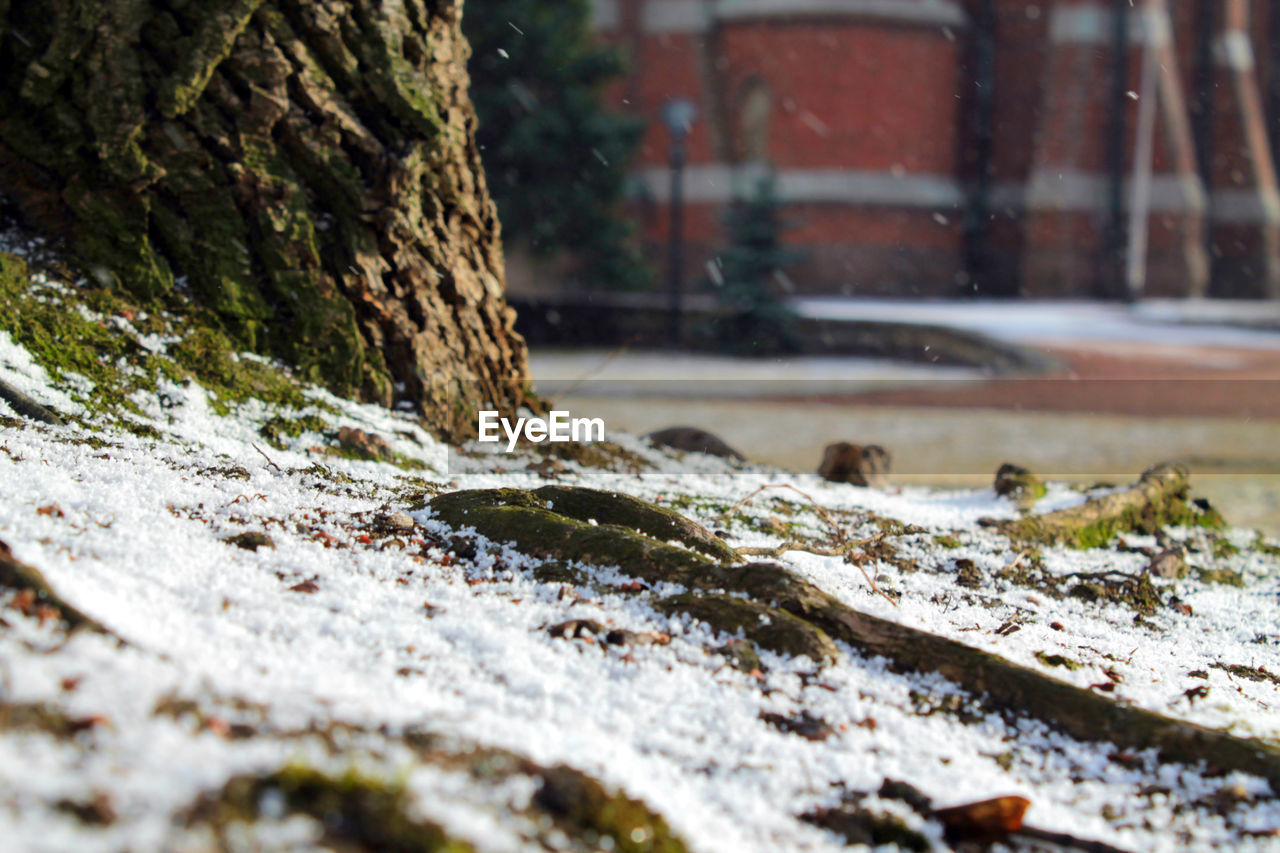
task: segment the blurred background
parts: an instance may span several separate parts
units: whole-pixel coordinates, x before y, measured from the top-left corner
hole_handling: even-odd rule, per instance
[[[466,18],[482,155],[505,230],[509,296],[531,348],[537,386],[574,410],[635,432],[684,424],[710,429],[751,458],[812,471],[827,442],[879,443],[893,452],[894,481],[981,484],[1006,460],[1052,475],[1091,480],[1130,476],[1162,458],[1189,462],[1199,484],[1236,523],[1280,530],[1280,257],[1280,0],[567,0],[468,0]]]

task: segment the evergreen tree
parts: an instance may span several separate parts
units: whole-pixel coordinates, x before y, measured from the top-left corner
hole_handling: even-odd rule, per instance
[[[641,139],[643,122],[605,109],[602,89],[623,71],[618,52],[595,42],[589,27],[589,0],[468,0],[463,27],[474,51],[469,66],[474,104],[479,118],[478,137],[490,190],[498,204],[505,242],[525,244],[536,256],[546,257],[559,250],[568,250],[580,263],[577,275],[586,283],[629,289],[646,286],[653,276],[631,239],[633,230],[619,210],[625,187],[626,169]]]
[[[771,172],[760,178],[752,195],[735,200],[726,217],[728,247],[718,257],[712,284],[717,286],[719,301],[730,313],[714,322],[712,332],[716,343],[726,350],[761,354],[796,350],[798,346],[794,330],[794,316],[781,297],[785,268],[801,259],[801,254],[783,247],[781,236],[783,228],[774,178]]]

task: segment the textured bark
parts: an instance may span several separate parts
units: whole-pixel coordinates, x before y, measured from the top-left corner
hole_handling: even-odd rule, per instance
[[[388,404],[396,397],[414,401],[437,430],[448,434],[480,403],[510,407],[522,402],[527,355],[505,302],[499,230],[476,148],[458,0],[0,0],[0,189],[40,231],[65,238],[72,253],[96,277],[146,300],[194,300],[242,346],[282,356],[315,381]]]

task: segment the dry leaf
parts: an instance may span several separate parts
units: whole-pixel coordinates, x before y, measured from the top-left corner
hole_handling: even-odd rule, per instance
[[[947,837],[951,842],[972,841],[987,843],[1002,841],[1022,827],[1023,817],[1031,802],[1027,798],[1014,795],[994,798],[937,810],[933,814],[945,827]]]

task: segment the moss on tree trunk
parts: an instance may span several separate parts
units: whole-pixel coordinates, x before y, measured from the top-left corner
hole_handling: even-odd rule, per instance
[[[40,231],[62,238],[88,272],[143,299],[196,304],[240,346],[280,356],[331,389],[390,404],[396,396],[414,401],[438,431],[448,434],[482,402],[508,408],[522,401],[527,355],[504,300],[499,229],[474,141],[475,119],[468,97],[460,0],[204,0],[0,0],[0,189]]]

